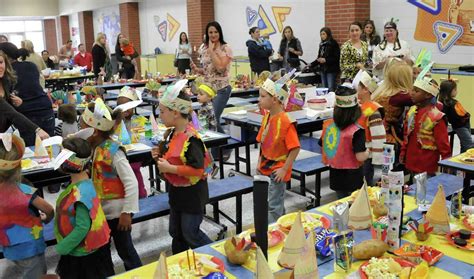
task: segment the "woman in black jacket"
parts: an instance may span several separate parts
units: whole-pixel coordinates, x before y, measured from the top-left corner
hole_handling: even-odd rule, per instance
[[[110,61],[110,54],[107,47],[107,42],[106,35],[100,32],[97,36],[94,44],[91,51],[93,59],[93,68],[94,74],[96,78],[100,75],[104,75],[104,81],[108,81],[112,75],[112,69]]]
[[[314,69],[318,69],[320,73],[323,86],[327,88],[331,91],[335,91],[336,87],[336,78],[340,70],[339,65],[340,53],[340,49],[338,43],[333,39],[331,30],[327,27],[323,27],[320,31],[321,42],[319,46],[318,56],[316,60],[312,62],[309,66]]]
[[[279,49],[279,60],[282,61],[282,65],[288,72],[293,68],[299,69],[300,64],[299,57],[303,55],[303,52],[300,41],[296,38],[295,39],[293,31],[290,26],[286,26],[283,30],[282,38]]]
[[[249,31],[250,36],[251,34],[251,39],[246,42],[246,45],[248,49],[248,53],[249,57],[251,70],[256,73],[259,74],[264,71],[270,71],[269,57],[272,55],[273,50],[266,47],[263,43],[260,38],[260,31],[258,27],[252,27]]]
[[[138,52],[134,51],[136,52],[131,56],[125,55],[121,48],[120,44],[120,40],[125,37],[121,34],[117,35],[117,39],[115,47],[115,52],[116,58],[118,62],[121,62],[121,67],[119,67],[119,74],[121,78],[130,79],[134,78],[135,74],[135,67],[132,63],[133,59],[139,56]]]

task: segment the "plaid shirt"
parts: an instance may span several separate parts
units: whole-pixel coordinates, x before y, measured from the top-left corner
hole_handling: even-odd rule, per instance
[[[208,130],[213,131],[217,131],[217,123],[216,119],[212,102],[207,102],[209,103],[201,104],[201,108],[198,111],[198,118],[200,119],[205,118],[207,121],[208,126]]]

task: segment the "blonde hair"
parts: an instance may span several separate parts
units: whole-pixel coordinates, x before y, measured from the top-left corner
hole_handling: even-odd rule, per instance
[[[21,42],[21,46],[27,50],[28,50],[29,53],[34,53],[34,46],[32,42],[33,41],[28,40],[24,40]]]
[[[413,87],[413,74],[412,67],[405,62],[397,59],[393,59],[388,61],[384,69],[384,79],[382,84],[372,95],[373,100],[380,97],[389,97],[394,95],[401,91],[411,91]]]
[[[102,32],[99,32],[99,34],[98,32],[95,40],[95,43],[105,47],[105,45],[103,45],[100,43],[100,39],[105,38],[106,38],[106,34]]]

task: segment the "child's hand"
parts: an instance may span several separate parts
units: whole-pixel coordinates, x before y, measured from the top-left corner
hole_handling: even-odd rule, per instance
[[[160,171],[160,173],[170,173],[172,168],[172,166],[167,160],[163,158],[159,158],[157,162],[158,167]]]
[[[117,227],[118,230],[121,231],[130,231],[131,229],[131,224],[132,220],[131,215],[130,213],[121,213]]]
[[[273,173],[275,176],[275,182],[280,183],[278,182],[282,182],[286,174],[287,170],[284,169],[284,168],[281,168],[274,170]]]
[[[152,157],[155,161],[157,161],[161,155],[160,152],[159,148],[160,147],[157,146],[153,147],[151,151]]]

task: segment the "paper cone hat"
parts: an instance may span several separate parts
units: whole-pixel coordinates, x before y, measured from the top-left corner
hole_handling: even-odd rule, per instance
[[[149,120],[152,127],[152,131],[156,132],[157,130],[158,132],[158,125],[156,120],[152,112],[149,117]]]
[[[132,143],[130,135],[127,130],[126,126],[123,120],[122,120],[117,132],[118,140],[122,145],[128,145]]]
[[[160,257],[154,274],[153,279],[168,279],[168,273],[166,260],[166,256],[164,252],[163,251],[160,255]]]
[[[440,184],[436,195],[426,215],[426,219],[433,227],[433,233],[438,234],[447,234],[450,230],[449,217],[446,204],[445,193],[442,185]]]
[[[37,157],[47,157],[49,156],[47,151],[45,147],[43,145],[41,138],[37,135],[36,134],[35,147],[34,156]]]
[[[370,227],[372,222],[371,209],[367,191],[367,185],[364,181],[364,184],[349,210],[349,220],[348,224],[349,228],[353,229],[358,230],[366,229]]]
[[[314,238],[313,233],[310,233],[306,241],[306,245],[302,260],[297,262],[294,268],[294,274],[293,272],[294,279],[310,279],[319,278],[315,246],[315,242]]]
[[[301,221],[301,212],[298,212],[297,216],[287,237],[285,240],[284,246],[278,258],[278,264],[286,268],[292,269],[297,262],[301,260],[301,254],[303,253],[306,243],[304,231]]]
[[[270,279],[274,278],[273,272],[272,271],[260,247],[258,246],[257,245],[256,258],[256,272],[254,278],[257,279]]]

